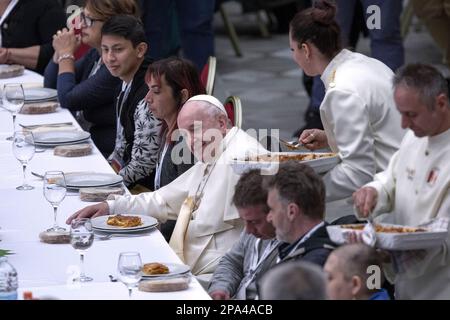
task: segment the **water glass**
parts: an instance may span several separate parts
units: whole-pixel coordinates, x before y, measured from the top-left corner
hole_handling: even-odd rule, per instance
[[[94,235],[90,219],[84,218],[79,219],[71,221],[70,236],[70,242],[73,248],[79,253],[80,257],[80,276],[73,281],[82,282],[88,282],[94,279],[85,275],[84,268],[84,257],[86,250],[92,246],[94,239]]]
[[[51,205],[52,205],[54,213],[54,223],[53,227],[47,230],[56,232],[65,231],[65,229],[58,226],[57,219],[57,213],[58,207],[65,197],[66,193],[66,185],[64,173],[61,171],[46,171],[44,177],[44,183],[43,190],[44,196]]]
[[[142,267],[142,263],[140,255],[138,252],[122,252],[119,256],[118,264],[119,280],[126,285],[128,289],[129,297],[131,300],[132,291],[133,287],[137,286],[142,277],[142,273],[141,271]]]
[[[5,84],[3,88],[2,103],[4,108],[8,110],[12,114],[13,124],[13,131],[15,131],[15,122],[17,114],[23,106],[25,101],[25,96],[23,88],[21,84]],[[12,140],[13,136],[7,138],[7,140]]]
[[[26,177],[26,171],[27,165],[34,155],[35,151],[35,147],[34,142],[33,135],[31,131],[16,131],[13,136],[13,140],[12,147],[13,153],[17,160],[22,164],[23,172],[23,184],[15,189],[20,190],[30,190],[35,188],[27,184]]]

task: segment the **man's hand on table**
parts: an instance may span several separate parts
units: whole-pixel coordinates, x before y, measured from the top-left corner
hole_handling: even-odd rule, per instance
[[[109,214],[109,207],[107,203],[106,202],[102,202],[97,204],[86,207],[76,212],[66,220],[66,224],[70,224],[72,220],[83,218],[94,218],[102,215],[106,215]]]

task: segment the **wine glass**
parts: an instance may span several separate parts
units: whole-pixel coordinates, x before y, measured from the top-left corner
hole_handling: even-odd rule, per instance
[[[13,131],[15,131],[15,122],[17,114],[23,106],[25,101],[25,97],[23,88],[21,84],[5,84],[3,90],[3,94],[2,99],[3,107],[7,109],[12,115],[13,123]],[[12,140],[13,138],[12,136],[7,138],[7,140]]]
[[[119,256],[118,264],[119,280],[126,285],[128,289],[129,297],[131,299],[132,292],[132,288],[138,284],[141,279],[142,275],[141,269],[142,267],[142,263],[140,255],[138,252],[122,252]]]
[[[54,212],[54,226],[46,231],[62,232],[66,230],[63,228],[58,226],[57,219],[57,213],[58,207],[65,197],[66,193],[66,185],[64,173],[61,171],[46,171],[44,177],[44,183],[43,190],[44,196],[47,200],[52,205]]]
[[[15,131],[13,136],[13,140],[12,147],[13,153],[17,160],[21,162],[23,169],[23,184],[15,188],[18,190],[31,190],[35,188],[27,184],[26,177],[26,168],[28,163],[32,158],[34,156],[35,150],[33,135],[31,131]]]
[[[73,281],[82,282],[88,282],[93,280],[93,278],[86,276],[84,272],[84,255],[87,249],[92,246],[94,239],[94,235],[90,219],[86,218],[79,219],[71,221],[70,236],[70,242],[72,246],[80,255],[80,276]]]

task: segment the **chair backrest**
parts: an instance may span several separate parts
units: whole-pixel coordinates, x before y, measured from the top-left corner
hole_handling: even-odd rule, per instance
[[[225,101],[224,106],[227,112],[229,118],[233,125],[239,128],[241,128],[242,124],[242,104],[240,98],[236,96],[229,96]]]
[[[213,95],[214,91],[214,87],[216,70],[216,58],[212,56],[208,57],[208,61],[203,68],[200,75],[201,81],[201,82],[204,86],[206,91],[206,94],[211,95]]]

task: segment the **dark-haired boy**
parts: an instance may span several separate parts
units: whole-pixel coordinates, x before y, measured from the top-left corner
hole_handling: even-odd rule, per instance
[[[130,188],[140,185],[153,190],[154,177],[153,173],[156,165],[160,141],[159,134],[160,122],[152,114],[148,108],[144,98],[148,92],[148,88],[145,82],[145,74],[150,62],[146,56],[148,46],[145,39],[145,32],[141,22],[133,16],[127,15],[119,15],[108,20],[103,26],[101,44],[103,61],[112,75],[122,80],[122,87],[116,103],[117,131],[115,149],[108,159],[113,167],[124,179],[125,184]]]

